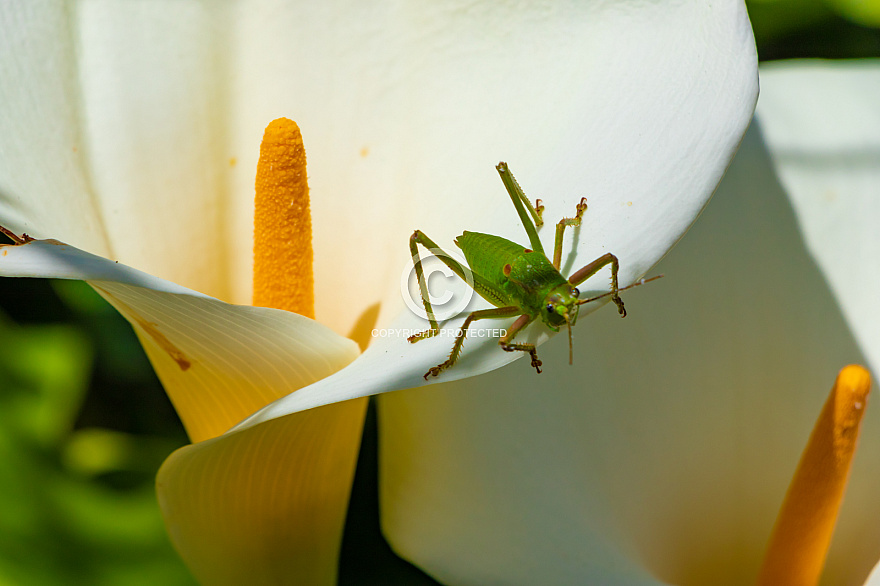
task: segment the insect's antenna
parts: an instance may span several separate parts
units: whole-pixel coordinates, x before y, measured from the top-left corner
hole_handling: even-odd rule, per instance
[[[661,274],[647,279],[643,278],[628,286],[618,289],[618,293],[622,291],[654,281],[665,276]],[[612,295],[614,291],[609,291],[588,299],[578,300],[576,305],[581,305]]]
[[[573,363],[572,334],[571,331],[571,323],[566,318],[566,323],[568,331],[569,351],[569,364],[572,365]]]

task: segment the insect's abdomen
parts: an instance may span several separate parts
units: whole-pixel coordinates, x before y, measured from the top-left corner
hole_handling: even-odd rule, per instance
[[[483,277],[502,292],[505,299],[490,299],[478,290],[483,297],[499,305],[516,305],[530,313],[540,306],[547,290],[566,281],[541,252],[532,251],[521,245],[497,236],[473,232],[465,232],[454,241],[461,249],[469,266],[474,273]]]
[[[465,231],[462,235],[455,239],[455,244],[461,249],[470,268],[473,272],[480,275],[495,285],[499,286],[507,280],[503,270],[504,265],[512,262],[517,257],[523,254],[525,247],[500,237],[481,233]]]

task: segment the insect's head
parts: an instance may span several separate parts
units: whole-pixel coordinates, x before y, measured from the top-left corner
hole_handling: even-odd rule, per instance
[[[568,362],[572,363],[572,347],[571,328],[576,322],[578,316],[579,306],[578,299],[579,293],[578,289],[569,283],[565,283],[552,289],[545,298],[541,311],[542,320],[552,329],[557,332],[562,325],[567,326],[568,331],[570,355]]]
[[[567,283],[565,283],[551,290],[549,294],[545,297],[541,312],[542,321],[555,331],[558,331],[561,326],[567,325],[569,326],[574,325],[577,319],[579,306],[577,302],[579,293],[578,289]]]

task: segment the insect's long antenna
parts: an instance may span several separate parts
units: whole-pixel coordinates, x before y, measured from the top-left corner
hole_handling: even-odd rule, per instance
[[[618,289],[617,292],[623,291],[658,279],[665,276],[661,274],[647,279],[643,278],[628,286]],[[578,300],[576,305],[582,305],[608,296],[613,295],[614,291],[609,291],[588,299]]]
[[[570,321],[566,318],[566,323],[568,331],[569,349],[569,364],[572,365],[573,363],[572,334],[571,331],[571,325]]]

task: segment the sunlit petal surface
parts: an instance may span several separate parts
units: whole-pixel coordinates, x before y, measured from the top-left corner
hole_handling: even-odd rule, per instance
[[[575,327],[575,367],[568,366],[566,340],[559,336],[538,350],[547,368],[536,376],[524,362],[474,379],[412,392],[383,395],[380,401],[380,452],[383,528],[394,549],[442,580],[463,584],[519,582],[584,583],[578,577],[613,571],[615,556],[594,553],[616,550],[664,582],[685,586],[753,584],[778,509],[831,381],[843,364],[865,361],[841,311],[801,239],[795,213],[780,186],[756,124],[710,206],[674,252],[655,269],[667,277],[626,296],[629,315],[624,321],[606,309]],[[880,411],[869,408],[822,585],[861,585],[877,560],[880,481]]]

